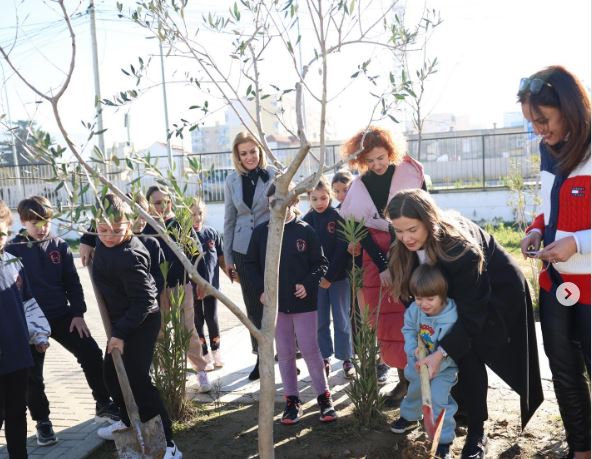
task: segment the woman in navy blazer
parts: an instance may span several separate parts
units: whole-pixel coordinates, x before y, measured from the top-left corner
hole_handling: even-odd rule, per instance
[[[250,133],[243,131],[236,135],[233,143],[232,156],[234,166],[236,171],[228,175],[225,184],[225,195],[224,236],[223,246],[225,259],[227,263],[227,274],[232,280],[238,272],[238,279],[247,279],[245,264],[245,258],[253,230],[259,224],[270,219],[270,213],[266,193],[274,178],[277,173],[277,169],[267,165],[265,155],[259,143]],[[258,294],[245,282],[241,282],[241,288],[248,317],[260,329],[263,309]],[[259,379],[258,359],[257,364],[249,376],[250,381]],[[257,353],[257,341],[251,336],[253,353]]]

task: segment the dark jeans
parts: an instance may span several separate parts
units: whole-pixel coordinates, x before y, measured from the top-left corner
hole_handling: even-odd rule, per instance
[[[172,441],[172,423],[158,390],[154,385],[150,376],[150,367],[152,363],[155,345],[160,330],[161,318],[160,313],[153,313],[148,315],[144,321],[125,341],[123,357],[123,361],[133,395],[137,405],[141,421],[145,422],[157,415],[161,417],[167,442]],[[122,421],[129,427],[130,422],[111,354],[106,354],[104,362],[104,376],[106,385],[115,402],[121,409]]]
[[[194,308],[195,312],[194,319],[196,329],[202,344],[202,350],[204,355],[208,353],[208,349],[204,332],[204,324],[207,323],[209,337],[210,347],[212,351],[217,350],[220,345],[220,335],[218,322],[217,305],[217,299],[212,296],[208,296],[201,300],[197,299],[197,295],[194,295]]]
[[[470,350],[457,364],[459,369],[458,378],[458,382],[452,389],[451,394],[459,406],[459,410],[465,413],[467,417],[469,430],[482,430],[484,421],[488,419],[487,401],[488,381],[486,367],[484,363],[474,350]]]
[[[68,351],[75,356],[83,371],[94,398],[96,402],[103,404],[109,401],[109,394],[104,384],[102,367],[103,363],[102,353],[93,337],[80,338],[77,331],[69,332],[72,316],[68,315],[63,317],[48,320],[51,328],[51,337],[63,346]],[[45,393],[43,373],[45,354],[37,352],[34,346],[30,346],[35,365],[30,371],[29,376],[27,395],[27,403],[32,418],[37,421],[48,419],[50,414],[49,403]]]
[[[561,305],[557,300],[554,294],[540,290],[540,318],[545,352],[549,360],[555,391],[569,446],[576,451],[589,451],[591,440],[590,432],[591,426],[590,386],[588,382],[590,377],[591,316],[590,305],[578,303],[569,307]]]
[[[257,328],[261,329],[261,324],[263,312],[263,306],[260,301],[259,294],[253,289],[251,284],[247,281],[248,277],[246,271],[245,262],[246,256],[235,251],[233,251],[233,256],[236,268],[241,280],[241,288],[248,318],[252,321]],[[251,335],[252,348],[254,353],[257,353],[258,349],[258,344],[255,338]]]
[[[26,389],[28,374],[27,368],[10,373],[0,375],[0,430],[5,420],[5,434],[9,459],[25,459],[28,457],[26,448],[27,430],[26,405]]]

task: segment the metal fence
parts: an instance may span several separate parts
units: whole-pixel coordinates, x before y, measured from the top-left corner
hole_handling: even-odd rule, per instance
[[[417,144],[415,140],[408,141],[408,150],[421,161],[429,178],[431,191],[459,188],[477,188],[504,187],[506,178],[511,174],[520,174],[527,180],[536,180],[538,176],[538,141],[529,132],[506,134],[486,134],[470,136],[454,136],[422,139],[421,153],[417,155]],[[57,205],[68,202],[65,188],[56,190],[55,176],[52,168],[46,164],[30,164],[17,166],[0,166],[0,198],[13,208],[25,197],[36,194],[44,195]],[[188,171],[188,156],[198,160],[202,171],[179,180],[187,195],[203,195],[207,201],[220,201],[224,199],[224,183],[228,174],[234,170],[230,152],[193,154],[186,156],[175,156],[175,176],[183,176],[182,170]],[[106,167],[104,174],[123,190],[128,190],[133,179],[138,179],[144,188],[156,183],[154,175],[138,167],[131,173],[112,163]],[[319,146],[313,148],[297,172],[295,180],[303,178],[318,170]],[[274,153],[283,164],[289,164],[297,152],[297,148],[276,149]],[[326,149],[326,164],[331,165],[340,160],[340,145],[328,145]],[[151,158],[158,170],[169,171],[168,157]],[[92,190],[88,190],[79,197],[83,205],[93,202]]]

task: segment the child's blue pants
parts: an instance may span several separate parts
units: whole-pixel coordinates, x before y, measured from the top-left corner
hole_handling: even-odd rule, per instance
[[[323,359],[328,359],[335,351],[335,357],[340,360],[349,360],[352,356],[352,338],[350,314],[351,304],[351,296],[349,280],[345,279],[333,282],[330,287],[326,289],[319,287],[317,303],[318,308],[317,312],[318,316],[318,341]],[[331,314],[333,318],[334,338],[334,347],[330,328],[331,320]]]
[[[457,381],[458,367],[449,367],[438,373],[436,377],[431,380],[431,393],[434,422],[439,415],[442,409],[446,409],[440,441],[441,444],[447,444],[452,443],[455,437],[455,424],[454,415],[459,407],[451,395],[451,390]],[[400,406],[400,416],[409,421],[422,420],[422,403],[420,377],[415,368],[416,359],[408,357],[408,363],[404,370],[405,376],[409,383],[408,391]]]

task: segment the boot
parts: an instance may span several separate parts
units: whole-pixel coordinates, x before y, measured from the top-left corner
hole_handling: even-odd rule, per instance
[[[384,406],[388,408],[398,408],[407,393],[408,383],[404,376],[404,369],[397,369],[399,381],[395,387],[385,398],[384,402]]]
[[[259,371],[259,357],[257,357],[256,365],[255,366],[249,375],[248,378],[250,381],[254,381],[259,379],[260,378]]]

